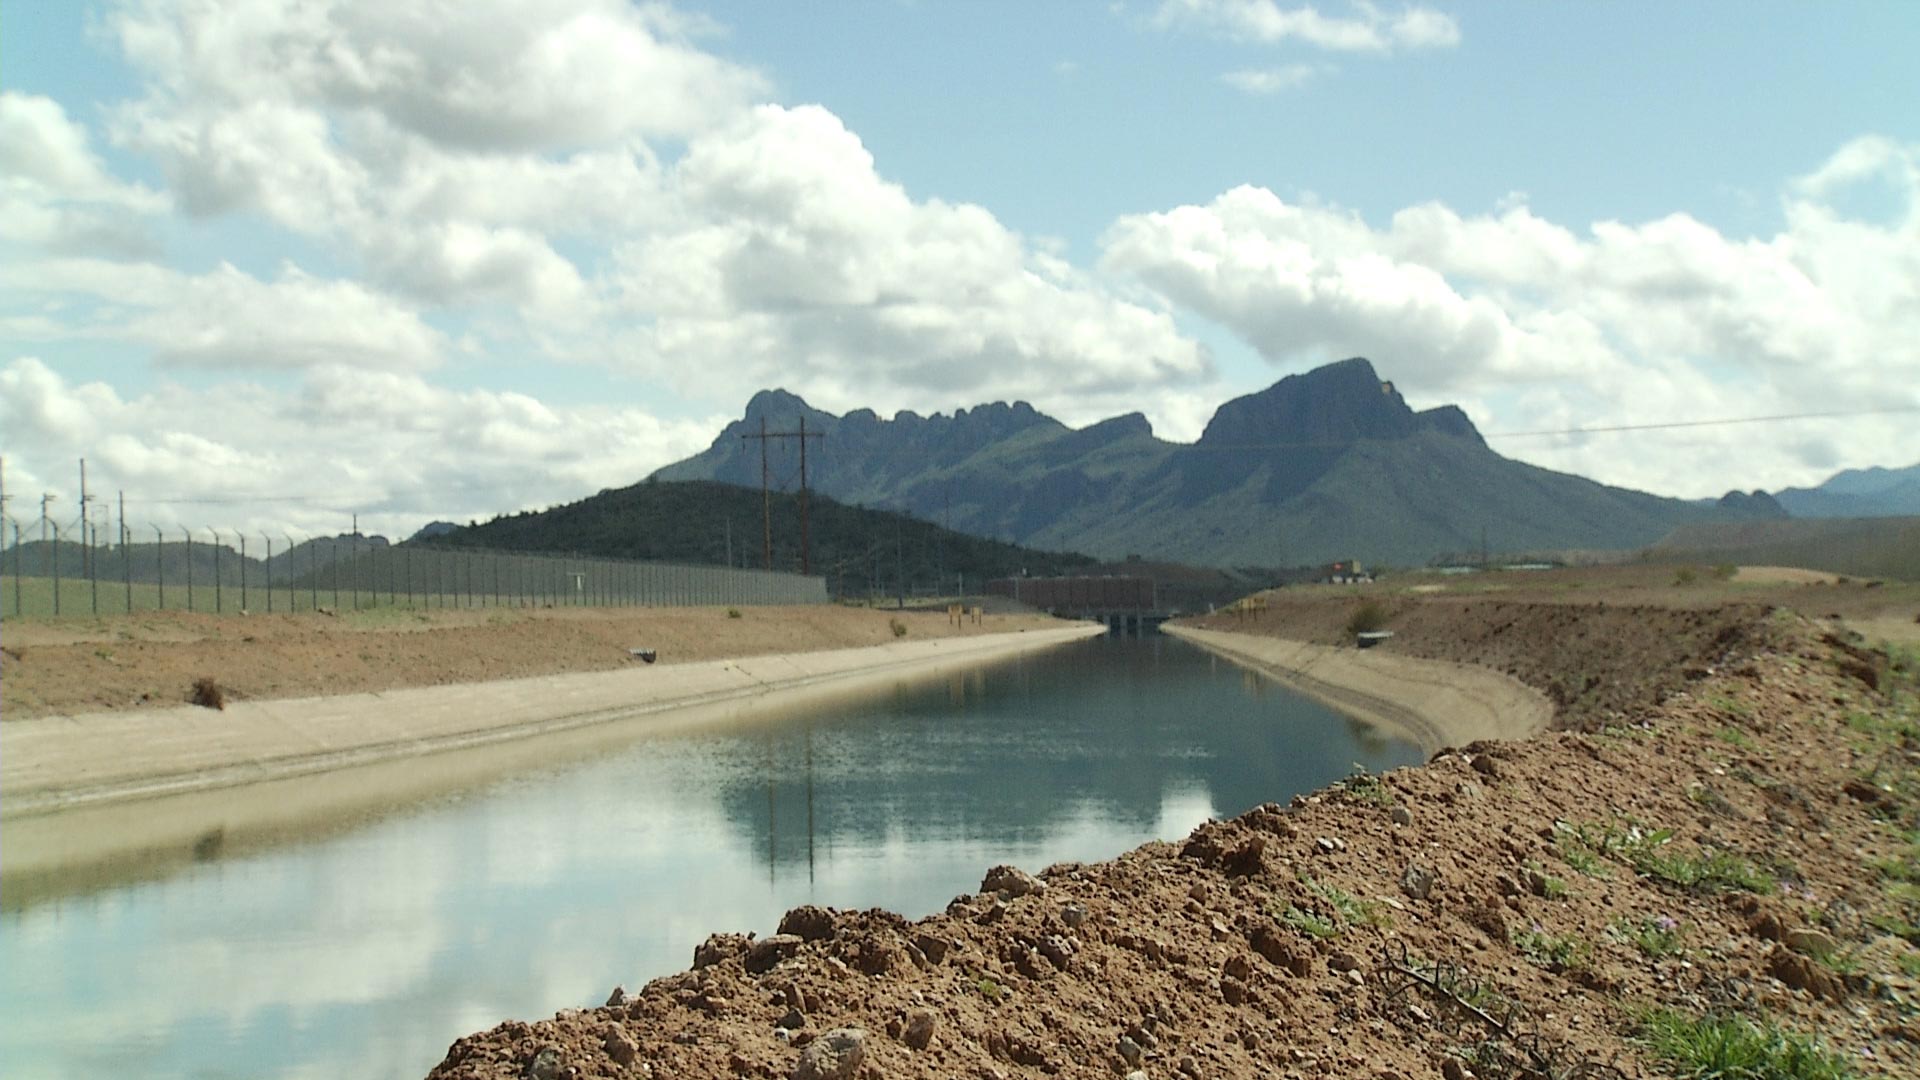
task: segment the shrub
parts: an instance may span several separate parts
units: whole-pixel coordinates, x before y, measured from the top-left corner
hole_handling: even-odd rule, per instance
[[[894,637],[899,638],[907,635],[908,629],[906,625],[896,618],[890,618],[889,625],[891,631]]]
[[[1692,568],[1684,567],[1676,571],[1672,583],[1677,586],[1688,586],[1694,584],[1697,577],[1696,573]]]
[[[727,611],[727,617],[730,619],[738,619],[742,618],[742,612],[737,608],[733,608],[729,607]]]
[[[226,703],[226,696],[222,687],[212,677],[202,676],[193,682],[188,700],[193,704],[217,710],[224,710]]]
[[[1387,612],[1377,601],[1367,600],[1357,607],[1350,617],[1346,625],[1347,632],[1351,635],[1376,631],[1383,628],[1387,620]]]

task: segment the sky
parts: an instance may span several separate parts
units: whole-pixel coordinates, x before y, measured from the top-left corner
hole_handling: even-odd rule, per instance
[[[1075,426],[1141,410],[1165,439],[1193,440],[1219,403],[1330,361],[1363,355],[1418,408],[1459,403],[1503,454],[1611,483],[1682,497],[1816,484],[1841,468],[1920,463],[1920,30],[1920,4],[1738,1],[1667,5],[1146,0],[1118,3],[637,3],[613,0],[10,0],[0,14],[0,442],[8,515],[36,535],[43,493],[56,520],[75,520],[81,457],[94,495],[125,493],[129,522],[338,533],[357,512],[363,530],[403,536],[430,519],[479,520],[623,486],[707,446],[757,389],[781,386],[828,410],[943,411],[1020,399]],[[1822,418],[1587,434],[1530,432],[1812,414]]]

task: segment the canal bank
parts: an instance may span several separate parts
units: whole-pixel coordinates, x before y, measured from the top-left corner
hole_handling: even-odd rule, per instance
[[[0,813],[5,821],[4,871],[11,879],[158,850],[183,851],[247,832],[295,829],[301,822],[446,789],[554,757],[591,752],[594,745],[824,701],[893,681],[978,665],[1104,633],[1098,625],[1080,624],[999,634],[894,642],[878,646],[744,657],[674,665],[634,664],[619,670],[287,700],[235,702],[220,710],[186,706],[141,711],[30,718],[0,724]]]
[[[1502,1075],[1619,1076],[1676,1072],[1644,1039],[1650,1015],[1688,1029],[1728,1010],[1793,1036],[1767,1035],[1827,1075],[1910,1076],[1920,1067],[1912,945],[1897,935],[1920,916],[1894,876],[1914,873],[1916,853],[1882,816],[1913,813],[1914,763],[1891,752],[1912,722],[1912,666],[1868,667],[1858,648],[1799,616],[1717,607],[1707,621],[1736,631],[1689,643],[1697,612],[1638,617],[1637,640],[1584,632],[1609,616],[1558,606],[1506,624],[1504,644],[1542,669],[1604,670],[1624,648],[1654,640],[1669,652],[1651,675],[1683,681],[1686,691],[1637,694],[1608,725],[1439,755],[1427,765],[1354,778],[1095,863],[1024,864],[1035,876],[997,867],[939,914],[912,922],[880,910],[793,909],[772,938],[720,931],[695,951],[693,969],[548,1020],[506,1022],[454,1043],[431,1080],[516,1080],[529,1075],[698,1077],[856,1075],[918,1080],[956,1076],[1435,1077],[1499,1067]],[[1569,617],[1568,634],[1528,635],[1530,625]],[[1862,787],[1860,768],[1877,759],[1879,789]],[[1844,973],[1820,962],[1826,954],[1848,957]],[[1198,709],[1190,722],[1204,727],[1218,712]]]
[[[1496,671],[1472,665],[1404,656],[1385,648],[1362,650],[1168,623],[1161,630],[1269,676],[1282,684],[1364,721],[1418,743],[1428,754],[1486,739],[1523,739],[1546,729],[1553,717],[1553,706],[1544,694]]]

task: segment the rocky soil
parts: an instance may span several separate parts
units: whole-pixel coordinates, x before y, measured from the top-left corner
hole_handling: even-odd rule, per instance
[[[956,898],[944,913],[911,923],[883,911],[793,910],[770,937],[717,933],[696,951],[691,970],[539,1022],[512,1021],[454,1043],[432,1078],[654,1077],[880,1078],[1147,1077],[1588,1078],[1681,1074],[1639,1039],[1650,1017],[1732,1014],[1820,1037],[1844,1076],[1920,1076],[1920,717],[1913,657],[1873,652],[1825,623],[1755,605],[1587,606],[1510,599],[1399,597],[1393,614],[1398,646],[1447,659],[1483,660],[1554,693],[1574,727],[1521,743],[1479,744],[1441,753],[1428,765],[1349,781],[1096,864],[989,871],[979,893]],[[1346,599],[1325,607],[1267,611],[1265,632],[1338,630]]]
[[[0,653],[0,714],[9,719],[40,715],[144,708],[185,702],[196,679],[212,678],[231,700],[304,697],[609,669],[630,665],[629,648],[653,648],[661,664],[872,645],[895,640],[896,621],[911,639],[1008,631],[1060,624],[1042,616],[990,613],[980,624],[950,625],[944,613],[896,612],[822,605],[778,608],[745,607],[733,618],[725,608],[408,610],[385,608],[341,614],[216,615],[179,612],[7,621]]]

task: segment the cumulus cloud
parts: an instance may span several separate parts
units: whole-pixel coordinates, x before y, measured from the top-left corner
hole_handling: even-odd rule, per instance
[[[139,343],[165,363],[214,368],[298,368],[321,365],[343,365],[379,369],[418,369],[436,365],[446,347],[441,335],[410,309],[354,281],[316,278],[289,264],[274,281],[261,281],[225,263],[204,274],[188,274],[151,264],[75,258],[45,260],[0,269],[0,279],[15,296],[50,304],[69,317],[54,322],[34,315],[0,317],[0,329],[19,339],[84,338]]]
[[[1684,213],[1642,223],[1598,222],[1581,231],[1541,219],[1522,204],[1484,215],[1463,215],[1439,203],[1408,207],[1377,228],[1349,210],[1313,202],[1289,203],[1265,188],[1238,187],[1205,204],[1122,218],[1104,236],[1104,266],[1232,329],[1278,367],[1298,367],[1336,356],[1368,355],[1403,386],[1435,402],[1461,398],[1528,428],[1849,410],[1920,404],[1903,360],[1920,334],[1920,191],[1913,178],[1920,148],[1872,138],[1847,145],[1807,178],[1787,185],[1781,232],[1762,238],[1732,238]],[[1807,483],[1834,462],[1826,439],[1721,428],[1685,437],[1700,457],[1619,452],[1621,443],[1572,438],[1529,456],[1655,490],[1700,492],[1700,476],[1780,476]],[[1869,179],[1894,185],[1901,199],[1886,223],[1850,219],[1825,199],[1841,186]],[[1853,433],[1885,432],[1883,442],[1851,441],[1873,454],[1920,460],[1911,417],[1855,421]]]
[[[292,102],[340,111],[365,111],[441,145],[487,150],[554,150],[646,136],[683,136],[703,130],[766,91],[761,75],[700,50],[686,40],[689,23],[660,6],[637,6],[621,0],[492,0],[398,4],[367,0],[309,3],[292,0],[145,0],[117,11],[108,22],[127,56],[150,76],[155,94],[129,114],[135,139],[158,110],[206,105],[217,116],[243,104]]]
[[[623,484],[704,447],[722,420],[664,421],[638,409],[608,406],[556,407],[517,393],[447,389],[415,375],[321,366],[306,373],[295,388],[280,390],[240,381],[190,388],[166,382],[137,396],[125,396],[104,383],[72,380],[28,356],[0,367],[0,424],[8,433],[7,479],[11,491],[53,491],[72,503],[72,459],[86,456],[97,490],[123,489],[141,520],[260,529],[291,524],[314,533],[341,531],[349,513],[360,511],[363,528],[405,534],[433,517],[466,521]]]
[[[133,257],[157,252],[158,244],[151,232],[151,218],[169,208],[165,197],[141,185],[123,182],[111,175],[94,150],[89,133],[56,102],[43,96],[0,91],[0,240],[28,249],[67,254],[98,254],[113,257]]]
[[[941,396],[1061,398],[1191,381],[1210,371],[1204,351],[1180,334],[1167,312],[1120,299],[1057,259],[1037,254],[981,207],[933,200],[917,202],[879,174],[861,141],[824,108],[763,106],[730,127],[694,141],[671,178],[678,212],[671,225],[618,247],[620,301],[653,321],[630,341],[635,361],[682,373],[705,357],[726,357],[750,383],[802,385],[829,406],[916,404],[931,389]]]
[[[1365,0],[1356,0],[1343,15],[1327,15],[1312,5],[1285,6],[1276,0],[1163,0],[1153,19],[1161,27],[1196,27],[1237,41],[1266,44],[1296,42],[1325,50],[1382,53],[1396,51],[1455,47],[1461,38],[1458,22],[1451,16],[1427,7],[1409,6],[1391,12]]]
[[[423,306],[486,320],[481,348],[525,342],[547,358],[609,364],[669,379],[682,389],[740,397],[776,382],[836,406],[940,407],[990,397],[1065,397],[1082,412],[1129,391],[1207,378],[1208,359],[1161,308],[1120,298],[1109,285],[1039,250],[977,206],[915,200],[882,175],[861,140],[824,107],[748,106],[766,88],[759,74],[701,51],[690,36],[712,30],[660,6],[636,7],[621,0],[498,0],[454,12],[367,0],[252,0],[237,5],[137,3],[109,21],[127,56],[147,78],[146,94],[116,115],[120,142],[159,160],[190,215],[249,213],[351,252],[369,285]]]

